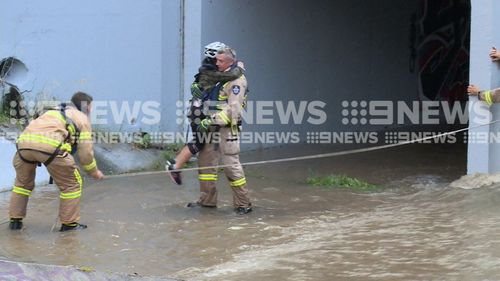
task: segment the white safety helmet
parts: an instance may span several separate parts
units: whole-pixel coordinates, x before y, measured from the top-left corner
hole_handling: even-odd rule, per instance
[[[204,54],[206,57],[213,58],[216,56],[218,51],[223,49],[227,47],[224,43],[216,41],[209,44],[204,47]]]

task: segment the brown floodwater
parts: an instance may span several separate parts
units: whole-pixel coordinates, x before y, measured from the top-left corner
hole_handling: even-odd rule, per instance
[[[466,146],[461,144],[447,145],[416,144],[373,152],[313,160],[246,167],[246,171],[255,211],[247,216],[235,215],[227,182],[221,175],[219,180],[220,200],[218,209],[191,209],[184,206],[198,197],[196,172],[186,172],[183,186],[174,186],[165,175],[150,175],[110,178],[100,182],[87,181],[82,200],[82,222],[90,226],[85,231],[57,233],[58,194],[54,187],[39,188],[32,196],[24,229],[19,232],[11,232],[4,223],[0,228],[0,256],[10,260],[47,264],[89,266],[97,270],[156,276],[166,276],[189,280],[471,280],[496,279],[500,274],[500,190],[497,186],[468,190],[449,187],[449,183],[466,173]],[[312,173],[319,175],[346,174],[382,186],[381,190],[366,193],[340,189],[308,186],[304,181]],[[242,162],[329,152],[329,147],[297,146],[271,149],[242,154]],[[9,194],[4,192],[0,197],[0,210],[6,215]]]

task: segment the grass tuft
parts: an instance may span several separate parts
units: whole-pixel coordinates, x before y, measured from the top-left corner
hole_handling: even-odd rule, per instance
[[[380,187],[376,185],[345,175],[336,175],[332,175],[324,176],[325,177],[315,176],[309,176],[306,181],[308,185],[319,187],[344,188],[359,191],[371,191],[379,189]]]

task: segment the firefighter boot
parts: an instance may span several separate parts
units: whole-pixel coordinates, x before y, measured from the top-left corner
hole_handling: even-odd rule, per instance
[[[248,207],[237,207],[235,210],[237,214],[242,215],[247,214],[251,212],[252,212],[252,207],[250,206]]]
[[[199,202],[189,202],[186,206],[186,207],[191,208],[195,208],[199,207],[206,208],[217,208],[217,206],[205,205],[203,205]]]
[[[10,221],[9,228],[12,230],[18,230],[22,229],[23,225],[22,218],[11,218]]]
[[[61,225],[60,232],[70,231],[71,230],[75,230],[86,229],[87,227],[87,225],[82,224],[75,222],[72,223],[64,224]]]

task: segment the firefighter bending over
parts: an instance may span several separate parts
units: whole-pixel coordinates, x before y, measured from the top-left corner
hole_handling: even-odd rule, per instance
[[[98,168],[94,157],[90,119],[91,104],[93,99],[89,94],[78,92],[73,95],[70,105],[61,104],[59,108],[45,112],[39,117],[31,121],[16,141],[17,152],[14,157],[13,164],[16,171],[16,177],[12,192],[9,210],[10,220],[10,229],[17,230],[23,227],[22,219],[26,216],[27,203],[35,184],[35,169],[43,163],[60,190],[59,218],[62,224],[59,231],[64,231],[87,228],[87,226],[79,223],[80,217],[80,202],[83,180],[71,152],[77,152],[80,163],[85,171],[92,177],[99,180],[104,178],[103,174]]]

